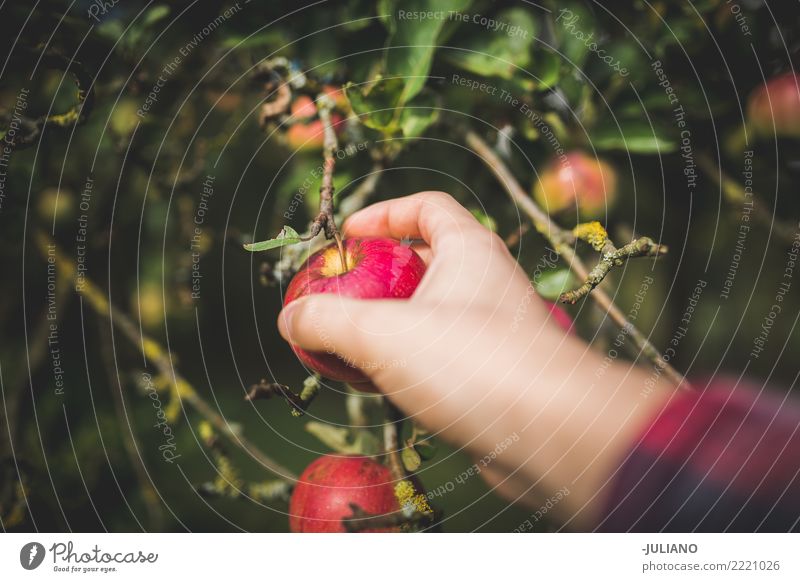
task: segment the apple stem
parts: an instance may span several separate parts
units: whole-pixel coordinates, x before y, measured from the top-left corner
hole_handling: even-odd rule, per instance
[[[310,231],[310,235],[302,240],[310,240],[324,230],[325,235],[327,239],[335,239],[338,249],[343,270],[348,269],[345,251],[341,236],[336,225],[333,200],[335,188],[333,182],[333,176],[336,160],[335,153],[338,148],[338,142],[331,118],[331,110],[334,104],[330,97],[323,93],[317,98],[317,111],[324,130],[323,154],[324,160],[322,182],[320,188],[320,195],[319,212],[312,224]]]
[[[348,266],[342,238],[338,232],[335,234],[335,238],[338,249],[339,254],[343,272],[345,272],[348,270]]]

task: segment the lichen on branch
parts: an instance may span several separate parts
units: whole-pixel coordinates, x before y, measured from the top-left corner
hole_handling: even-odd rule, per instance
[[[595,221],[577,225],[572,232],[576,239],[586,242],[601,254],[601,259],[597,264],[588,274],[583,284],[576,289],[561,294],[559,302],[573,304],[593,291],[604,279],[612,269],[623,265],[626,260],[633,258],[658,256],[667,253],[667,246],[656,244],[650,237],[642,237],[627,244],[620,248],[616,247],[610,239],[606,230],[599,222]]]

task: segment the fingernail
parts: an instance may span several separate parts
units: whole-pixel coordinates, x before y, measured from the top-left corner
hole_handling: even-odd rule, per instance
[[[293,304],[289,304],[280,312],[278,324],[279,332],[287,339],[292,328],[292,321],[297,310],[297,306]]]

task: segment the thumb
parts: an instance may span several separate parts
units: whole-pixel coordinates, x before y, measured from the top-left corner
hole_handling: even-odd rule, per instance
[[[287,341],[309,351],[324,351],[338,354],[347,359],[363,361],[374,361],[395,351],[412,327],[407,311],[412,308],[403,300],[361,300],[335,295],[310,295],[293,301],[281,311],[278,321],[279,332]]]

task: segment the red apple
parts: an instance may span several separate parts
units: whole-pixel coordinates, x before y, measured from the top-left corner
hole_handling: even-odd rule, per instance
[[[574,334],[575,332],[573,327],[574,323],[572,317],[568,314],[564,308],[557,304],[548,302],[551,316],[556,324],[564,331],[570,334]]]
[[[574,151],[566,154],[565,159],[555,158],[544,169],[534,187],[533,194],[538,203],[550,214],[577,208],[579,215],[583,219],[600,217],[614,203],[616,196],[616,175],[613,169],[608,163],[579,151]]]
[[[291,115],[298,120],[309,120],[315,116],[316,116],[317,110],[315,103],[309,96],[301,95],[292,102],[291,109]]]
[[[386,515],[400,510],[400,505],[395,495],[391,473],[387,467],[367,457],[326,455],[313,461],[300,476],[291,496],[289,504],[289,526],[291,531],[297,533],[339,533],[345,531],[341,520],[353,515],[349,503],[354,503],[366,512],[375,515]],[[364,531],[375,532],[398,531],[393,528]]]
[[[788,72],[770,79],[767,83],[756,88],[750,95],[747,108],[749,125],[755,132],[765,135],[773,135],[789,137],[800,137],[800,82],[800,76],[793,72]]]
[[[324,142],[324,125],[317,115],[317,108],[315,102],[308,95],[300,95],[292,102],[291,113],[294,122],[288,129],[286,135],[287,143],[294,149],[304,151],[313,151],[322,149]],[[326,86],[323,91],[334,101],[336,108],[342,108],[344,96],[340,90]],[[344,126],[342,116],[334,111],[331,115],[331,123],[337,134],[341,132]]]
[[[410,297],[418,285],[425,271],[425,264],[416,252],[407,245],[395,240],[384,238],[349,238],[343,242],[346,259],[346,269],[342,264],[337,245],[332,244],[310,256],[288,285],[284,299],[284,307],[298,298],[317,293],[329,293],[361,299],[402,299]],[[376,390],[364,373],[332,352],[308,352],[292,344],[293,350],[305,365],[329,379],[347,382],[363,392]]]

